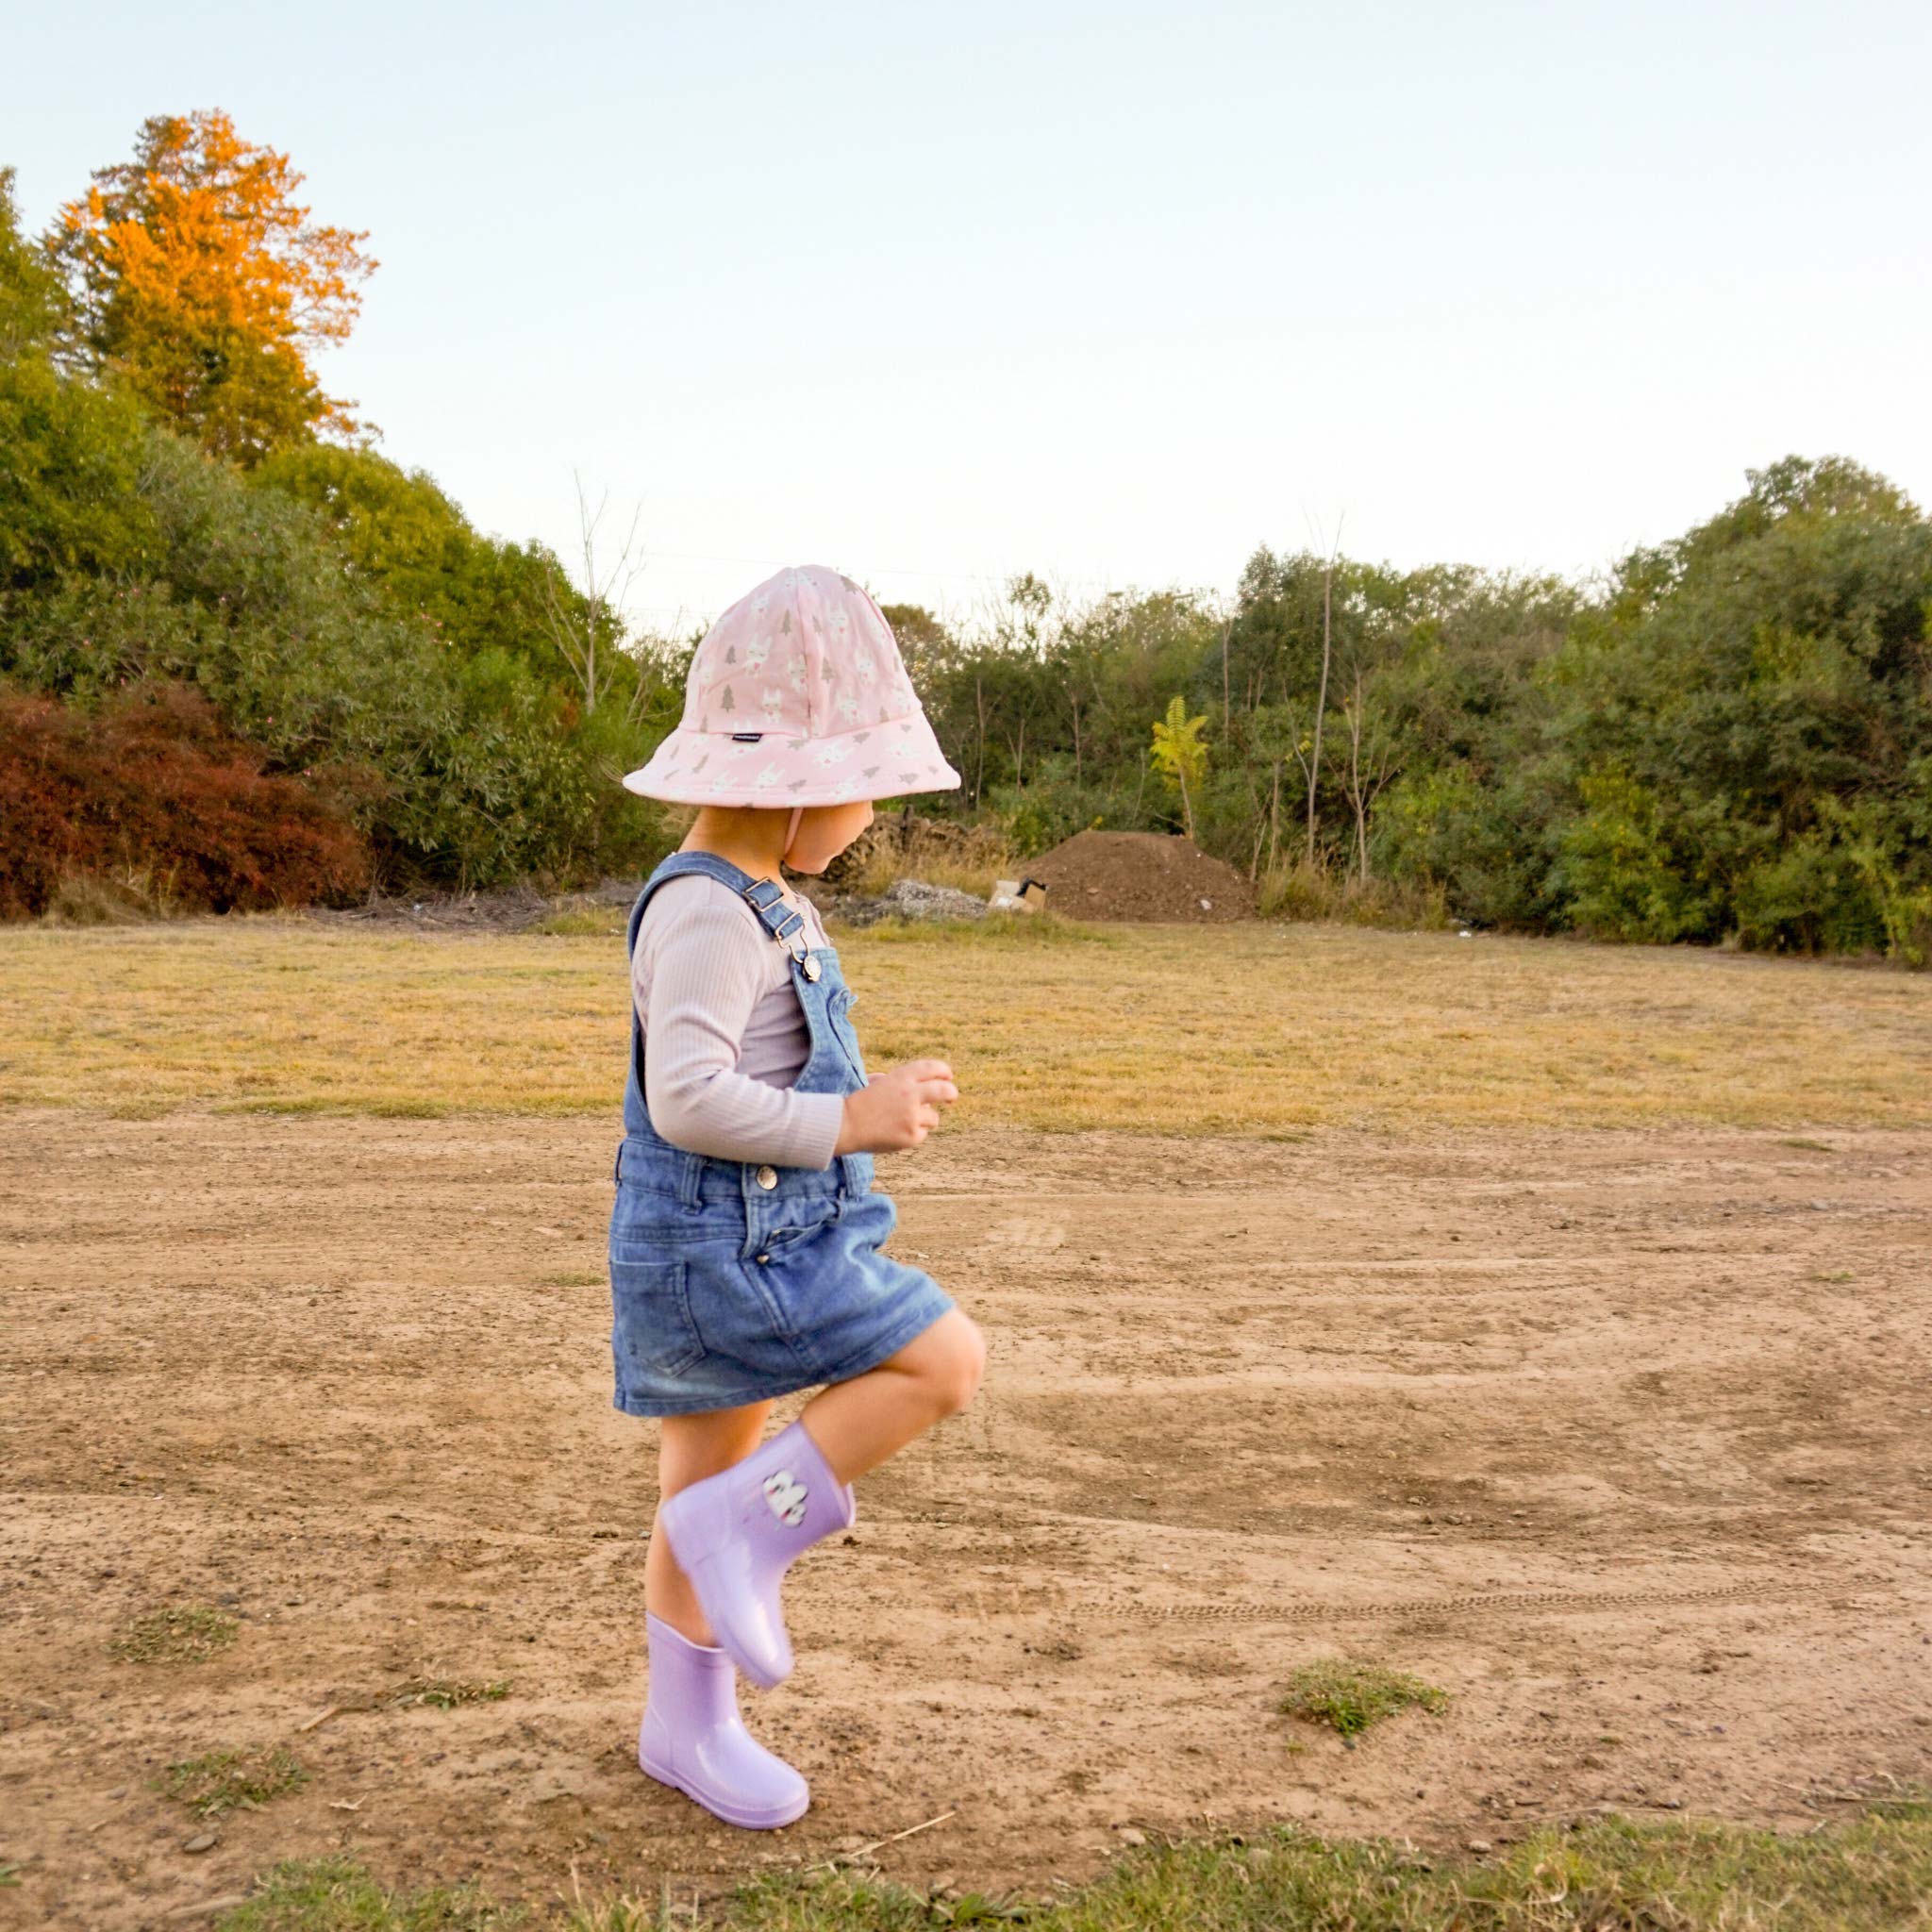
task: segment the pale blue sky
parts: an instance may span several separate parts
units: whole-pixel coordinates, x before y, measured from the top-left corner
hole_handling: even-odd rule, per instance
[[[1296,545],[1345,514],[1344,546],[1367,556],[1587,571],[1708,513],[1741,488],[1743,470],[1790,452],[1851,454],[1932,500],[1931,10],[1922,0],[1228,7],[986,0],[970,7],[550,4],[130,7],[8,8],[0,144],[36,226],[154,112],[220,105],[248,137],[292,153],[319,218],[366,228],[380,261],[355,342],[325,358],[325,379],[382,426],[388,455],[431,471],[484,528],[565,543],[573,527],[572,469],[641,512],[651,562],[632,600],[643,620],[708,616],[778,562],[822,560],[865,577],[881,595],[965,608],[1008,572],[1031,567],[1083,595],[1112,585],[1230,587],[1256,542]]]

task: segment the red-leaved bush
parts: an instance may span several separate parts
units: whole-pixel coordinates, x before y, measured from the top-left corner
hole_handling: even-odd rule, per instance
[[[366,889],[370,865],[368,842],[334,804],[296,778],[263,774],[261,753],[228,731],[204,697],[189,685],[137,686],[93,710],[0,690],[0,917],[38,916],[82,881],[101,881],[126,901],[186,910],[256,909],[348,898]]]

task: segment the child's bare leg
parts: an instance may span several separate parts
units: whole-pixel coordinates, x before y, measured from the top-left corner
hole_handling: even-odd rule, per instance
[[[734,1408],[661,1420],[659,1457],[659,1502],[679,1491],[744,1459],[758,1447],[774,1404],[769,1400]],[[647,1552],[644,1592],[647,1610],[695,1644],[710,1646],[715,1639],[674,1555],[668,1538],[654,1530]]]
[[[839,1480],[845,1484],[882,1463],[937,1422],[966,1407],[977,1388],[985,1362],[985,1342],[975,1324],[955,1307],[878,1368],[825,1390],[806,1407],[800,1420]]]

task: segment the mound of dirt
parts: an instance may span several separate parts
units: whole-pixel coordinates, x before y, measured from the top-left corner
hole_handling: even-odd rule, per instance
[[[1246,879],[1227,863],[1202,853],[1183,837],[1153,833],[1086,830],[1021,866],[1021,873],[1048,886],[1048,908],[1069,917],[1101,920],[1172,923],[1222,923],[1255,916],[1254,891]]]

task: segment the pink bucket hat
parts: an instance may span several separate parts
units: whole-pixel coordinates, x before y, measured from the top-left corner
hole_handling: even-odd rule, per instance
[[[835,570],[807,566],[781,571],[729,608],[701,640],[690,669],[683,719],[644,765],[623,779],[632,792],[673,803],[804,808],[953,789],[962,781],[946,761],[909,681],[889,624],[865,590]]]

